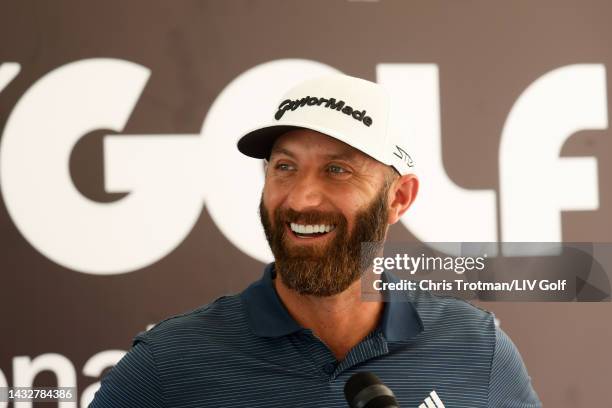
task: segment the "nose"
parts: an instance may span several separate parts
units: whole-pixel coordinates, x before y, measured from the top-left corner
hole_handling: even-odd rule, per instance
[[[315,209],[319,208],[323,202],[323,198],[324,196],[320,180],[313,174],[302,174],[296,178],[292,187],[287,196],[287,203],[290,208],[298,212]]]

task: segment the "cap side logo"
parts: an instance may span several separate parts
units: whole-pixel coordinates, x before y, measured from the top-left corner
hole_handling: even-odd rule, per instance
[[[395,147],[397,150],[397,152],[393,152],[394,155],[405,162],[409,167],[413,167],[415,164],[413,160],[409,154],[403,149],[400,147],[396,145]]]
[[[280,120],[286,112],[290,110],[294,111],[305,106],[320,106],[341,112],[364,124],[366,127],[370,127],[373,123],[373,119],[369,116],[366,115],[366,110],[358,110],[348,105],[347,106],[343,100],[338,101],[334,98],[313,97],[307,96],[300,99],[293,100],[287,99],[281,102],[275,115],[275,120]]]

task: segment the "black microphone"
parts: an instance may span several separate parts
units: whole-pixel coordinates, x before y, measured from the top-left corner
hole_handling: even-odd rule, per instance
[[[392,391],[374,374],[367,372],[358,372],[350,377],[346,383],[344,389],[345,397],[351,408],[399,408],[399,404],[396,399]]]

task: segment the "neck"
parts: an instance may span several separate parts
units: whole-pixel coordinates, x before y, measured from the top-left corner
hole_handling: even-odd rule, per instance
[[[375,329],[379,321],[383,306],[382,302],[361,301],[361,281],[357,281],[344,291],[336,295],[325,297],[318,297],[310,295],[302,295],[287,287],[278,276],[274,281],[277,293],[290,314],[302,327],[312,330],[317,337],[323,341],[339,361],[343,359],[354,346]]]

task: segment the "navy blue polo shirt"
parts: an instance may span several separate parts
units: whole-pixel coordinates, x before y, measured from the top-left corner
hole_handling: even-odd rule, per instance
[[[238,295],[226,296],[193,311],[164,320],[151,329],[136,336],[131,350],[102,380],[101,387],[90,407],[308,407],[347,408],[343,393],[344,384],[352,374],[361,371],[374,372],[395,394],[401,407],[469,408],[482,407],[541,407],[518,351],[506,334],[494,325],[493,315],[459,299],[435,296],[427,292],[395,292],[385,306],[379,325],[348,353],[344,360],[338,361],[324,343],[308,329],[303,328],[289,315],[273,287],[274,263],[265,268],[264,277]]]

